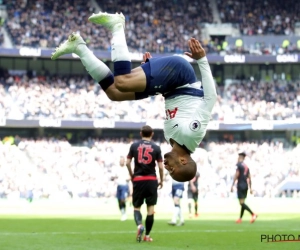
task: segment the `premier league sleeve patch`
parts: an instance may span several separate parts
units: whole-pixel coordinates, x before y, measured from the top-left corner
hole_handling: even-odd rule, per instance
[[[195,132],[199,130],[201,127],[201,123],[197,120],[195,120],[191,122],[189,126],[191,130]]]

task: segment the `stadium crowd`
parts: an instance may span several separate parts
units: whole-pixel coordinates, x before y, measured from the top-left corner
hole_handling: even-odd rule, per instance
[[[94,81],[83,77],[60,78],[52,77],[38,77],[28,78],[27,76],[19,77],[10,77],[1,80],[0,89],[0,114],[5,117],[11,119],[29,119],[40,118],[63,119],[104,119],[134,121],[145,121],[149,119],[162,119],[164,108],[163,96],[159,96],[138,102],[113,102],[108,99],[106,95]]]
[[[219,100],[214,107],[213,116],[213,120],[223,120],[227,121],[238,120],[288,120],[298,118],[300,117],[300,82],[289,83],[273,82],[274,81],[267,82],[263,81],[259,82],[255,81],[244,81],[241,83],[234,83],[225,88]]]
[[[191,1],[178,0],[173,2],[156,1],[146,1],[138,0],[134,2],[117,0],[118,1],[98,1],[99,7],[104,11],[115,13],[117,11],[122,11],[126,16],[127,21],[126,30],[128,46],[133,50],[144,50],[144,48],[152,52],[181,52],[187,50],[187,41],[189,37],[194,36],[199,38],[200,32],[199,25],[203,22],[212,22],[212,16],[207,0],[201,2],[201,9],[199,6],[199,2],[195,0]],[[19,0],[7,2],[7,7],[8,17],[6,21],[6,26],[12,38],[13,42],[16,46],[47,47],[51,48],[56,47],[62,42],[66,40],[71,31],[80,32],[83,37],[91,49],[97,49],[106,50],[110,49],[110,33],[101,26],[96,26],[88,21],[88,18],[95,10],[90,1],[78,0],[70,0],[61,2],[30,0],[27,1]]]
[[[1,26],[0,29],[0,47],[3,45],[4,41],[4,37]]]
[[[9,75],[4,78],[0,78],[0,115],[9,119],[37,119],[41,118],[60,119],[108,119],[118,121],[124,121],[141,122],[154,120],[161,121],[164,119],[164,99],[161,95],[147,98],[139,101],[113,102],[109,100],[98,84],[88,78],[82,77],[43,77],[13,76]],[[294,119],[300,117],[300,82],[295,82],[291,83],[244,81],[241,83],[234,83],[222,88],[218,88],[219,97],[212,113],[212,119],[217,121],[272,120]]]
[[[59,140],[52,138],[35,140],[31,139],[18,138],[14,145],[8,140],[0,142],[0,197],[11,199],[25,198],[30,200],[34,199],[77,198],[85,197],[89,198],[114,197],[116,190],[116,182],[111,178],[117,170],[119,157],[128,153],[130,140],[101,140],[95,139],[83,142],[83,146],[71,146],[67,140]],[[268,142],[222,143],[210,142],[205,149],[198,149],[194,155],[199,168],[201,179],[199,189],[201,198],[224,198],[231,197],[230,189],[237,159],[237,152],[244,150],[248,154],[246,162],[250,169],[253,182],[254,196],[259,197],[281,197],[286,195],[300,198],[300,192],[296,191],[289,194],[282,193],[276,188],[285,178],[300,178],[300,145],[290,150],[283,148],[283,144],[279,142]],[[159,194],[160,198],[168,197],[170,193],[171,180],[167,173],[164,187]],[[164,142],[160,142],[162,153],[166,152],[170,146]]]
[[[274,1],[270,0],[261,1],[251,0],[242,1],[238,0],[217,0],[218,11],[222,22],[238,24],[241,34],[246,35],[265,35],[269,34],[282,35],[290,35],[294,33],[295,23],[300,21],[299,15],[298,14],[300,10],[300,3],[292,0],[278,0]]]
[[[293,53],[300,51],[300,47],[294,44],[284,47],[278,45],[267,46],[263,44],[257,44],[255,50],[230,44],[225,46],[221,38],[202,39],[201,32],[203,23],[213,23],[212,9],[208,0],[200,2],[196,0],[188,1],[181,0],[171,1],[163,1],[155,0],[149,1],[135,0],[134,3],[130,0],[107,1],[99,0],[97,2],[99,8],[110,13],[121,11],[126,15],[126,33],[128,48],[133,52],[142,52],[147,51],[159,53],[181,53],[188,50],[187,41],[191,36],[203,41],[202,43],[208,54],[212,53],[241,54],[270,54]],[[5,26],[12,39],[13,44],[17,47],[27,46],[31,47],[54,48],[67,39],[68,35],[73,31],[80,32],[90,49],[110,50],[110,42],[111,34],[101,26],[97,26],[87,21],[88,17],[97,10],[91,1],[77,0],[70,0],[62,2],[30,0],[26,1],[17,0],[6,2],[8,16],[5,22]],[[238,25],[242,35],[254,35],[277,34],[289,35],[294,33],[295,24],[299,19],[297,14],[300,6],[298,3],[294,4],[291,0],[285,1],[281,0],[272,5],[270,1],[257,2],[253,0],[243,1],[217,1],[219,14],[222,22],[230,22]],[[283,13],[278,13],[277,9],[283,9]]]

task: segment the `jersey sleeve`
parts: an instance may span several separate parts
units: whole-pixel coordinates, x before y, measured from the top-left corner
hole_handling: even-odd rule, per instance
[[[217,96],[215,84],[211,71],[207,58],[208,57],[204,57],[196,61],[198,62],[197,63],[201,72],[202,80],[202,85],[204,94],[204,98],[198,108],[209,113],[211,113],[212,110],[215,103],[217,99]]]
[[[241,163],[237,163],[236,166],[237,167],[236,170],[238,170],[241,174],[242,170],[243,167]]]
[[[158,145],[157,148],[157,156],[156,161],[158,162],[162,162],[163,160],[161,152],[161,149]]]
[[[134,156],[134,144],[131,144],[128,155],[127,154],[127,159],[132,159]]]

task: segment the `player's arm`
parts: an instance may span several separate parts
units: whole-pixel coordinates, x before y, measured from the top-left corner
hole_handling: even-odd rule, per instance
[[[195,178],[189,181],[189,183],[192,191],[194,194],[197,190],[197,189],[194,183],[195,182]]]
[[[249,172],[248,177],[248,183],[250,191],[250,195],[251,194],[253,193],[252,189],[252,185],[251,176]]]
[[[128,168],[129,175],[132,181],[133,177],[133,172],[131,167],[131,163],[132,159],[131,158],[127,158],[126,164],[127,170]]]
[[[157,158],[157,162],[159,170],[159,175],[160,179],[159,188],[161,189],[163,187],[164,177],[164,172],[163,159],[161,154],[161,150],[159,147]]]
[[[206,55],[206,53],[204,49],[201,45],[199,41],[192,37],[189,41],[189,47],[191,52],[185,52],[186,55],[196,60],[200,70],[202,78],[202,83],[204,94],[204,101],[206,101],[202,104],[200,108],[207,111],[207,112],[211,112],[216,101],[217,100],[217,96],[215,84],[211,71]]]
[[[133,144],[131,144],[128,155],[127,154],[126,166],[128,170],[131,180],[133,179],[133,172],[131,166],[131,162],[134,155],[134,153]]]
[[[113,181],[118,178],[117,173],[115,170],[115,166],[112,171],[112,173],[110,179],[112,181]]]
[[[233,182],[231,188],[231,192],[233,192],[233,188],[235,184],[235,183],[237,180],[239,176],[239,170],[237,169],[233,179]]]
[[[159,172],[160,179],[159,186],[160,190],[163,186],[164,176],[164,167],[162,162],[158,162]]]

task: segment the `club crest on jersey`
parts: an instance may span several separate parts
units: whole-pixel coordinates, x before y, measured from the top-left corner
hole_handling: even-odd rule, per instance
[[[201,127],[201,125],[199,121],[197,120],[195,120],[191,122],[189,126],[191,130],[195,132],[199,130]]]

